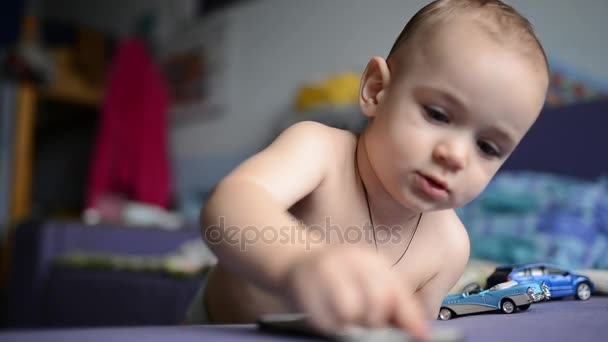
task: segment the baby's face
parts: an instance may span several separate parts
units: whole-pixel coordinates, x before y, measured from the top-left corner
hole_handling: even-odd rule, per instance
[[[545,99],[547,84],[546,71],[520,49],[502,45],[493,40],[475,24],[455,19],[444,26],[423,49],[420,44],[410,44],[401,55],[396,55],[398,61],[390,65],[390,81],[379,97],[374,119],[368,128],[366,144],[371,164],[379,179],[394,198],[407,207],[417,210],[433,210],[460,207],[472,200],[482,191],[537,118]]]

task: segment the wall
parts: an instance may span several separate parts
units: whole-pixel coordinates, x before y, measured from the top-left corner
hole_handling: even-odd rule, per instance
[[[370,57],[376,55],[385,56],[393,41],[407,19],[428,1],[424,0],[386,0],[380,1],[358,0],[315,0],[309,1],[257,0],[221,14],[229,25],[228,42],[227,72],[225,82],[222,86],[227,104],[225,116],[218,120],[173,127],[173,148],[178,159],[198,158],[208,154],[227,153],[255,149],[267,141],[272,126],[280,115],[287,110],[298,86],[304,81],[312,81],[337,72],[350,70],[361,72]],[[608,52],[605,36],[607,31],[608,1],[596,0],[577,1],[573,0],[512,0],[508,0],[532,21],[551,59],[579,68],[581,73],[592,75],[594,79],[608,80],[608,65],[603,61]]]
[[[225,89],[228,102],[226,116],[220,121],[176,128],[174,132],[174,147],[178,158],[191,158],[202,154],[228,152],[257,147],[266,141],[278,116],[287,111],[296,89],[301,82],[320,79],[332,73],[350,70],[361,72],[370,56],[386,54],[396,34],[403,24],[403,13],[409,14],[426,1],[383,1],[383,8],[401,7],[399,11],[377,11],[364,1],[293,1],[261,0],[252,2],[225,13],[229,28],[227,70]]]
[[[608,44],[606,38],[608,31],[608,23],[606,19],[608,15],[608,0],[586,0],[582,1],[570,0],[553,1],[549,0],[511,0],[507,1],[516,7],[531,20],[550,58],[574,67],[591,76],[596,80],[608,81],[608,65],[605,61],[608,54]]]

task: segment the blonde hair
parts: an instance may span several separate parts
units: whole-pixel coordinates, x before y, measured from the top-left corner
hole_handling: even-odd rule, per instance
[[[401,47],[417,35],[429,33],[443,21],[455,14],[465,13],[475,15],[473,18],[479,23],[492,38],[501,41],[508,39],[515,40],[517,44],[541,55],[545,67],[548,73],[549,68],[546,54],[529,21],[512,7],[499,0],[436,0],[420,9],[407,23],[393,45],[387,58],[388,59]]]

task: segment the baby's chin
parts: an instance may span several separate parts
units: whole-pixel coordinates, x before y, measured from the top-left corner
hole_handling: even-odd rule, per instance
[[[414,200],[405,200],[401,203],[405,208],[417,212],[427,212],[436,211],[451,210],[463,207],[473,201],[477,196],[473,196],[469,195],[465,197],[461,197],[455,198],[455,194],[451,193],[451,197],[444,201],[431,201],[426,199],[418,198]]]
[[[451,202],[444,202],[430,201],[419,197],[414,195],[408,194],[401,199],[400,203],[403,208],[410,211],[419,213],[420,212],[425,212],[440,211],[454,208]]]

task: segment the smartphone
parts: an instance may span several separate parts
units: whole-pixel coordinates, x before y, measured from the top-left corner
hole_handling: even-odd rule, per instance
[[[402,342],[415,341],[415,339],[402,330],[396,329],[369,329],[359,328],[351,330],[346,333],[339,333],[331,335],[324,334],[314,329],[306,314],[298,313],[288,313],[286,314],[269,314],[261,316],[257,322],[259,330],[267,333],[320,338],[333,341],[346,342],[361,342],[365,341],[378,342]],[[456,329],[445,327],[440,327],[432,326],[428,342],[460,342],[464,341],[464,336],[462,332]]]
[[[270,314],[262,315],[257,321],[257,325],[259,330],[271,333],[289,335],[305,336],[323,338],[329,338],[331,337],[317,331],[310,323],[306,314],[298,313],[286,313],[282,314]]]

